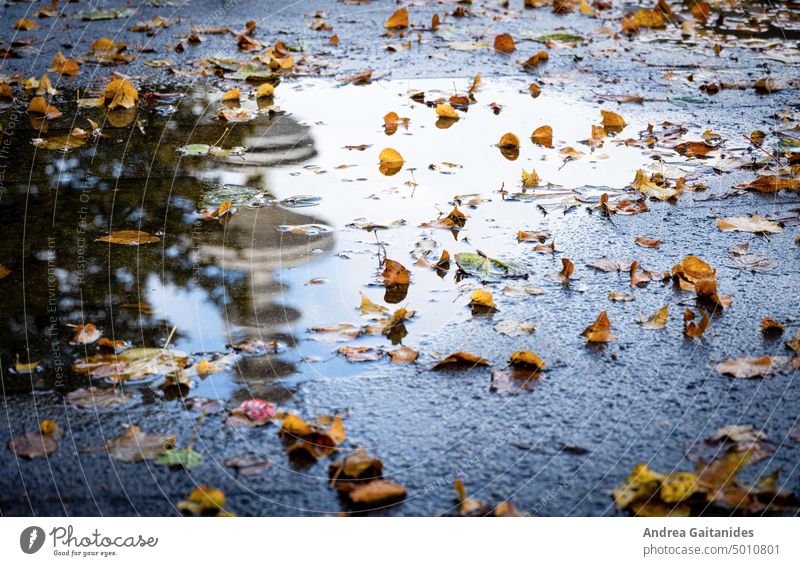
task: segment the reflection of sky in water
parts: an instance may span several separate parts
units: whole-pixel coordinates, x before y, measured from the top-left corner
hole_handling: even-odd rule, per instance
[[[336,246],[332,254],[315,253],[315,239],[309,239],[296,265],[281,265],[276,277],[284,286],[274,299],[278,305],[289,305],[301,311],[301,318],[290,326],[299,341],[295,355],[329,359],[338,344],[306,340],[308,327],[344,322],[363,324],[357,309],[361,291],[378,304],[383,304],[384,288],[376,284],[379,271],[375,234],[345,226],[360,216],[375,222],[407,221],[404,226],[378,232],[389,256],[411,269],[412,281],[407,298],[390,309],[408,305],[419,314],[408,326],[409,334],[403,344],[413,347],[425,334],[439,331],[447,322],[468,317],[467,294],[459,293],[453,278],[454,268],[442,279],[432,270],[415,266],[409,253],[420,238],[431,237],[441,245],[430,257],[436,259],[444,248],[452,254],[478,249],[490,255],[524,263],[521,253],[531,253],[527,246],[515,246],[516,229],[555,229],[562,211],[549,215],[545,224],[534,203],[556,203],[566,195],[526,202],[503,201],[498,191],[503,184],[511,194],[521,189],[521,169],[536,170],[543,182],[561,186],[564,191],[588,185],[624,188],[646,161],[640,149],[618,146],[609,140],[593,153],[579,141],[589,138],[591,125],[601,123],[600,105],[543,95],[534,100],[520,81],[487,81],[475,95],[478,101],[448,129],[437,128],[435,110],[408,98],[410,90],[425,90],[427,100],[453,95],[455,88],[450,80],[378,82],[366,87],[337,87],[321,82],[288,83],[278,88],[276,102],[297,120],[309,126],[317,155],[301,163],[270,169],[265,189],[279,199],[297,195],[321,196],[321,205],[296,211],[309,217],[306,222],[327,224],[337,229]],[[461,207],[470,217],[457,240],[449,231],[418,227],[452,208],[453,196],[477,194],[487,200],[476,207]],[[378,173],[378,154],[385,146],[397,149],[405,159],[403,171],[389,178]],[[509,162],[495,145],[505,132],[515,132],[522,142],[519,158]],[[533,145],[529,134],[542,124],[554,127],[554,149]],[[410,119],[410,125],[389,136],[383,130],[383,115],[391,111]],[[214,174],[225,182],[245,184],[253,169],[234,166]],[[569,145],[587,155],[565,165],[558,149]],[[247,141],[250,146],[275,143],[268,130]],[[385,337],[361,337],[359,344],[389,345]],[[313,364],[314,370],[329,375],[337,363]],[[370,144],[366,151],[346,150],[344,145]],[[494,102],[504,107],[498,116],[487,106]],[[248,230],[273,230],[277,227],[258,224]],[[327,278],[327,285],[308,285],[315,278]],[[469,85],[469,81],[457,81],[461,94]],[[628,126],[624,137],[634,137],[634,127]],[[358,371],[362,366],[352,365],[344,371]],[[241,215],[230,224],[246,221]]]

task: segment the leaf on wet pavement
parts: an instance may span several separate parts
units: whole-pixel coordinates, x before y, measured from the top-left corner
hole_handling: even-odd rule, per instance
[[[642,312],[637,320],[642,326],[642,328],[649,329],[661,329],[666,327],[668,316],[668,305],[666,305],[648,317]]]
[[[174,438],[144,433],[137,425],[129,425],[121,436],[107,441],[105,446],[110,457],[117,460],[134,463],[147,459],[152,460],[156,459],[166,450],[174,446]]]
[[[49,419],[45,419],[39,423],[39,430],[25,433],[12,438],[8,442],[8,447],[11,452],[20,457],[31,459],[39,457],[47,457],[58,450],[59,446],[57,440],[63,436],[63,433],[55,422]]]

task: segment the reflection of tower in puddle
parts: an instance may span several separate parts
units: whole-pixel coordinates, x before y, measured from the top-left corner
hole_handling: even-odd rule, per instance
[[[277,206],[258,208],[241,207],[223,229],[204,232],[197,253],[199,263],[215,265],[222,270],[230,297],[224,308],[230,344],[252,339],[268,342],[275,340],[294,345],[286,330],[301,316],[297,308],[283,304],[284,285],[281,281],[280,271],[310,262],[333,248],[334,241],[332,233],[311,237],[279,232],[278,226],[317,223],[315,217]],[[240,167],[242,172],[257,175],[258,184],[248,185],[255,191],[270,194],[268,167],[302,162],[316,154],[308,129],[286,116],[281,116],[271,122],[268,131],[244,139],[242,145],[248,148],[244,163],[237,157],[228,163]],[[270,385],[275,379],[293,374],[296,370],[294,364],[281,360],[278,353],[246,358],[238,365],[238,377],[248,385],[233,397],[249,398],[253,396],[280,400],[288,395],[284,388]]]

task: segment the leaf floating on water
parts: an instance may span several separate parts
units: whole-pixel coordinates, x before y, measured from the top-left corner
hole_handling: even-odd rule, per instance
[[[88,323],[87,324],[71,325],[67,325],[75,329],[75,334],[70,342],[72,345],[81,345],[90,344],[96,341],[101,337],[101,333],[94,324]]]
[[[31,459],[39,457],[46,457],[57,451],[59,447],[57,440],[63,436],[63,433],[55,422],[49,419],[45,419],[40,423],[38,431],[25,433],[19,436],[12,438],[8,441],[8,447],[11,452],[20,457]]]
[[[521,277],[525,276],[525,272],[520,268],[512,264],[508,263],[476,253],[460,253],[455,255],[455,260],[461,270],[469,275],[485,279],[490,279],[504,277]]]
[[[322,198],[317,196],[309,195],[298,195],[282,199],[279,203],[280,205],[289,208],[301,208],[315,206],[321,202]]]
[[[333,230],[328,226],[317,224],[306,224],[302,225],[282,225],[277,228],[278,231],[284,233],[288,233],[313,237],[320,236],[331,232]]]
[[[294,415],[287,415],[282,422],[280,433],[287,445],[287,449],[290,454],[297,453],[303,453],[317,459],[331,455],[346,438],[346,433],[340,415],[318,417],[308,422]]]
[[[419,352],[407,347],[403,347],[398,349],[389,351],[388,354],[390,358],[392,363],[411,363],[415,361],[419,356]]]
[[[407,28],[409,25],[409,19],[408,8],[402,7],[395,11],[389,18],[386,22],[384,26],[385,28],[390,29]]]
[[[500,322],[494,326],[494,330],[498,333],[513,337],[528,335],[537,329],[535,324],[517,320],[508,319]]]
[[[141,245],[159,242],[160,238],[149,233],[137,230],[122,230],[111,232],[109,235],[98,238],[94,241],[122,245]]]
[[[531,135],[531,140],[534,144],[541,145],[548,148],[552,147],[553,131],[551,126],[546,125],[538,127]]]
[[[382,277],[384,285],[408,285],[410,282],[410,275],[407,269],[400,263],[390,259],[384,259],[384,269],[382,273]]]
[[[647,317],[642,313],[637,320],[642,326],[642,328],[651,329],[661,329],[666,327],[668,316],[668,305],[666,305],[649,317]]]

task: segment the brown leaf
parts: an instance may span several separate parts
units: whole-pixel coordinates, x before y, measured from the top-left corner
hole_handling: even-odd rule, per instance
[[[108,84],[104,92],[103,97],[105,105],[111,110],[118,108],[129,109],[134,107],[138,100],[138,94],[135,88],[129,81],[122,79],[115,79]]]
[[[528,58],[526,61],[522,63],[522,66],[527,69],[534,69],[543,63],[547,62],[549,58],[549,54],[545,51],[540,51]]]
[[[448,369],[452,367],[468,365],[474,367],[478,365],[485,366],[491,365],[488,360],[479,356],[466,352],[455,352],[436,362],[432,368],[434,370]]]
[[[384,269],[382,273],[383,282],[385,286],[394,285],[406,285],[410,284],[410,275],[407,269],[400,263],[388,258],[384,260]]]
[[[716,147],[704,141],[695,141],[693,142],[686,142],[677,145],[673,148],[680,154],[687,157],[704,157],[711,152],[716,151]]]
[[[174,446],[174,438],[148,434],[141,431],[137,425],[130,425],[122,435],[106,442],[106,448],[111,458],[122,461],[131,462],[138,462],[147,459],[157,459],[165,450]]]
[[[383,479],[376,479],[363,484],[359,484],[350,491],[347,495],[352,503],[363,505],[374,505],[385,504],[399,500],[405,497],[406,493],[406,489],[402,486],[392,481]]]
[[[494,50],[499,52],[506,53],[511,53],[516,50],[515,45],[513,38],[510,34],[498,34],[494,39]]]
[[[338,353],[344,356],[350,362],[354,362],[373,361],[381,359],[384,355],[382,350],[365,346],[344,346],[338,349]]]
[[[508,132],[503,135],[497,145],[499,147],[502,149],[518,149],[520,146],[520,140],[514,133]]]
[[[94,241],[123,245],[139,245],[159,242],[160,238],[145,232],[137,230],[122,230],[111,232],[109,235],[98,238]]]
[[[588,342],[593,343],[605,343],[613,341],[617,338],[610,330],[611,323],[607,315],[606,311],[602,311],[595,321],[586,328],[580,335],[587,338]]]

